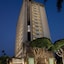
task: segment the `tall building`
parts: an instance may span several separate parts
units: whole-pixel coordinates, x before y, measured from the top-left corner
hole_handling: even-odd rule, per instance
[[[15,56],[18,57],[22,57],[23,55],[24,50],[23,43],[28,43],[28,42],[33,40],[37,38],[45,37],[50,38],[50,36],[48,24],[46,14],[44,5],[43,5],[39,3],[34,2],[31,0],[23,0],[23,2],[19,17],[17,25],[16,38],[16,43],[15,47],[16,45],[15,52]]]

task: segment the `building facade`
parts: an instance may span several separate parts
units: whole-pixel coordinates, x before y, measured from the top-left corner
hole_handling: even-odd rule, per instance
[[[23,0],[23,2],[19,17],[17,25],[16,38],[16,43],[15,47],[16,45],[15,52],[15,56],[18,57],[22,57],[23,47],[23,43],[28,43],[28,41],[31,41],[37,38],[45,37],[50,38],[50,36],[48,24],[46,14],[44,5],[34,2],[31,0]]]
[[[18,20],[16,34],[16,38],[15,53],[15,58],[13,59],[12,60],[11,64],[15,64],[13,63],[20,64],[52,64],[50,63],[55,64],[56,64],[55,58],[54,57],[53,52],[47,50],[43,48],[44,49],[40,48],[35,48],[37,47],[33,48],[29,46],[29,42],[38,38],[45,37],[50,38],[49,28],[46,15],[45,9],[44,5],[40,4],[41,3],[34,2],[31,0],[23,0],[23,3],[21,8],[20,13]]]

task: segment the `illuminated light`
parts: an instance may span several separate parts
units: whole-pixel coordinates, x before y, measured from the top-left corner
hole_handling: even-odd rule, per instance
[[[30,32],[30,25],[28,25],[28,32]]]

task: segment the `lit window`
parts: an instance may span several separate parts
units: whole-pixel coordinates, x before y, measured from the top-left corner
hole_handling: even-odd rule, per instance
[[[35,35],[35,33],[32,34]]]
[[[41,28],[40,31],[41,32],[42,32]]]
[[[28,25],[28,32],[30,32],[30,25]]]
[[[34,40],[37,38],[33,37],[33,41]]]
[[[32,26],[35,27],[35,25]]]

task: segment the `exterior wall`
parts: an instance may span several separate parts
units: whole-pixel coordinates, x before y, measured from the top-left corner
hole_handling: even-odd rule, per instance
[[[50,38],[50,36],[48,24],[46,15],[44,5],[39,5],[41,4],[32,2],[31,5],[30,10],[31,24],[31,36],[32,38],[31,39],[33,40],[37,38],[44,37]]]
[[[18,58],[23,58],[23,60],[19,59],[14,59],[16,58],[12,59],[12,60],[11,64],[30,64],[28,63],[32,64],[29,62],[29,60],[33,60],[32,63],[33,61],[33,64],[34,64],[35,61],[35,64],[51,64],[49,63],[50,61],[50,58],[53,59],[53,60],[51,60],[52,62],[54,59],[54,63],[55,64],[55,59],[52,52],[46,50],[41,48],[29,48],[28,43],[29,45],[29,42],[27,38],[28,36],[27,32],[30,32],[31,36],[30,34],[31,40],[37,39],[35,38],[45,37],[50,38],[50,36],[48,24],[45,10],[44,5],[38,4],[40,3],[32,2],[30,1],[29,3],[29,0],[23,0],[23,3],[22,8],[21,8],[19,17],[17,25],[16,38],[16,43],[15,47],[16,45],[15,52],[15,57]],[[26,24],[29,22],[27,21],[30,21],[30,25]],[[30,59],[28,58],[31,57]],[[34,57],[34,60],[33,59]]]
[[[23,59],[13,58],[9,61],[9,64],[24,64],[24,59],[22,58]]]
[[[44,6],[40,6],[40,10],[41,18],[42,25],[43,35],[44,37],[51,38],[50,35],[48,23],[46,15],[45,8]]]
[[[43,34],[41,21],[40,13],[39,4],[33,3],[31,3],[31,16],[30,14],[31,18],[31,28],[32,34],[31,32],[32,36],[32,40],[36,39],[37,38],[43,37]]]
[[[22,51],[23,46],[23,42],[26,42],[27,40],[27,6],[26,2],[23,2],[22,9],[21,9],[18,21],[17,25],[16,38],[16,46],[15,44],[16,48],[15,53],[16,58],[18,55],[18,58],[20,54],[21,56],[23,49]]]
[[[48,26],[47,19],[45,11],[44,6],[39,4],[40,3],[31,2],[24,0],[23,3],[22,8],[21,8],[19,17],[17,25],[16,38],[16,43],[15,47],[16,45],[15,50],[15,57],[22,57],[23,55],[23,50],[24,52],[23,47],[23,43],[27,43],[28,39],[26,38],[28,37],[27,32],[30,31],[31,37],[30,35],[31,39],[32,40],[33,40],[37,38],[43,37],[47,37],[50,38],[49,27]],[[30,25],[28,28],[27,22],[30,21]],[[28,11],[27,12],[27,10],[28,10]]]

